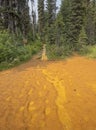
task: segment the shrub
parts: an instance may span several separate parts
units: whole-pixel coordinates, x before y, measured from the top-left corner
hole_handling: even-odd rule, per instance
[[[37,53],[41,48],[41,43],[38,41],[37,41],[33,43],[33,42],[25,46],[24,47],[19,39],[20,39],[20,38],[16,40],[15,41],[16,37],[11,34],[7,31],[3,30],[4,31],[0,31],[0,70],[7,68],[12,67],[17,64],[21,64],[20,63],[27,60],[31,58],[33,54]]]
[[[92,58],[96,58],[96,45],[92,46],[89,46],[88,49],[87,57]]]
[[[70,47],[66,45],[66,46],[63,45],[59,46],[55,45],[57,44],[53,44],[51,45],[47,45],[47,54],[49,59],[63,59],[67,57],[71,54],[72,54],[72,52],[70,48],[68,48]]]
[[[10,34],[6,31],[0,31],[0,63],[6,61],[7,62],[11,62],[16,56],[16,47],[13,43],[13,39]]]
[[[86,49],[86,47],[88,40],[87,35],[83,26],[80,32],[78,41],[76,50],[79,51],[80,51],[85,48]],[[86,51],[86,50],[85,50],[85,51]]]
[[[94,46],[86,46],[82,47],[83,48],[79,50],[81,51],[77,52],[81,55],[88,56],[86,57],[92,58],[96,58],[96,45],[92,45]]]

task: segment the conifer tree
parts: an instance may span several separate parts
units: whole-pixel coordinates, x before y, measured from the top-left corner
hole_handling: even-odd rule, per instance
[[[29,11],[28,0],[0,0],[0,13],[2,25],[5,27],[3,28],[10,30],[10,32],[17,34],[18,32],[18,30],[20,30],[22,34],[26,35],[28,33],[29,29],[30,22]]]
[[[79,35],[79,39],[77,45],[78,43],[77,47],[77,50],[79,50],[84,47],[88,44],[88,38],[84,27],[83,25]]]
[[[54,25],[56,17],[56,0],[47,0],[47,5],[48,19],[47,17],[48,23],[47,33],[48,35],[48,40],[49,44],[54,44],[55,42],[55,38],[54,29]]]
[[[87,7],[86,20],[86,29],[88,37],[88,43],[91,44],[95,44],[96,42],[96,0],[91,0],[93,1],[89,1],[89,3]]]
[[[39,18],[38,22],[39,26],[38,24],[39,30],[40,37],[43,42],[44,38],[44,0],[38,0],[38,20]]]
[[[77,44],[80,32],[81,29],[83,24],[84,24],[85,10],[84,5],[83,7],[83,2],[80,0],[76,1],[78,0],[72,0],[71,3],[71,13],[69,21],[70,22],[69,25],[69,33],[68,31],[69,34],[68,35],[70,44],[72,44],[72,46],[75,50],[76,49],[75,46]]]
[[[63,36],[66,42],[68,41],[69,37],[69,33],[70,29],[69,26],[70,28],[70,22],[71,8],[71,4],[70,0],[62,0],[61,8],[60,9],[60,13],[62,17],[62,21],[64,26],[62,26],[63,34]],[[68,44],[69,43],[67,43],[67,44]]]

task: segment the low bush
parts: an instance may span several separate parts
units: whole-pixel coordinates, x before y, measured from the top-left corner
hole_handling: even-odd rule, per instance
[[[90,58],[96,58],[96,45],[92,45],[94,46],[86,46],[82,47],[82,48],[78,53],[82,55],[84,55]]]
[[[47,54],[48,58],[53,60],[58,59],[63,59],[71,55],[72,54],[72,50],[69,48],[70,47],[66,45],[66,46],[61,45],[63,46],[58,46],[55,44],[51,45],[47,45]]]
[[[89,46],[88,49],[87,57],[92,58],[96,58],[96,45],[92,46]]]
[[[81,55],[86,55],[89,51],[89,47],[87,46],[82,46],[82,48],[81,48],[76,52]]]
[[[0,70],[1,70],[15,66],[16,64],[20,64],[20,63],[25,61],[31,58],[33,54],[35,54],[41,49],[41,45],[40,41],[33,42],[28,44],[29,45],[24,46],[21,41],[17,39],[16,41],[15,38],[16,40],[15,36],[14,36],[7,31],[0,31]]]

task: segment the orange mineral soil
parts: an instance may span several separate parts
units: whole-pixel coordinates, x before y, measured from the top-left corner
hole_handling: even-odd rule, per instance
[[[6,71],[0,72],[0,130],[96,130],[96,60],[88,59],[83,57],[75,56],[64,61],[44,61],[32,60],[27,63]]]

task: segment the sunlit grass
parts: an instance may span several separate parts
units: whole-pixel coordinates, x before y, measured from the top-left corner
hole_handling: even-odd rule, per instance
[[[88,48],[88,52],[87,56],[90,58],[96,58],[96,45],[92,46],[89,46]]]

